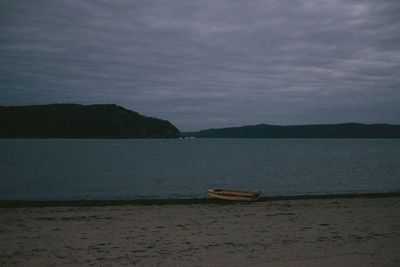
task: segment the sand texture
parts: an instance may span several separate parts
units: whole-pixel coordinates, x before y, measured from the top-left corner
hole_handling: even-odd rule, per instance
[[[386,198],[353,198],[331,199],[287,200],[264,201],[253,203],[219,204],[135,205],[92,207],[50,207],[0,208],[0,266],[117,266],[126,265],[149,266],[400,266],[400,197],[388,197]]]

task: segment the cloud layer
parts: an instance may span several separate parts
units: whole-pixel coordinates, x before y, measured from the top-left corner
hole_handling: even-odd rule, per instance
[[[116,103],[145,114],[168,119],[182,130],[191,130],[259,123],[282,124],[352,122],[377,122],[400,123],[400,5],[400,1],[315,0],[307,1],[260,1],[214,0],[191,1],[185,0],[155,1],[103,0],[84,1],[78,0],[0,1],[0,105],[40,104],[57,102],[94,103]]]

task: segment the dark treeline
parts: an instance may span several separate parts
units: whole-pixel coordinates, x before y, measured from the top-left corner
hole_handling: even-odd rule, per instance
[[[97,105],[57,104],[44,105],[0,107],[0,138],[179,138],[181,135],[178,129],[168,121],[144,116],[138,113],[113,104]],[[258,125],[203,130],[196,132],[187,132],[182,134],[187,137],[206,138],[400,138],[400,125],[343,123],[341,124],[309,125],[283,126],[262,124]]]
[[[188,132],[182,134],[187,137],[206,138],[400,138],[400,125],[380,124],[370,124],[344,123],[342,124],[310,125],[283,126],[262,124],[249,126],[214,129],[209,129],[196,132]]]
[[[0,107],[0,138],[180,138],[180,131],[168,121],[155,118],[147,117],[113,104],[99,105],[57,104],[52,104],[48,105],[20,106]]]

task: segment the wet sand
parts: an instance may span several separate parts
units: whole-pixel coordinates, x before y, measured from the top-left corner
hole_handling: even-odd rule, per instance
[[[115,266],[126,265],[149,266],[347,266],[400,266],[400,196],[378,198],[342,198],[275,200],[251,203],[217,204],[211,202],[151,205],[61,206],[38,207],[0,208],[0,266],[65,266],[69,265],[92,266]]]

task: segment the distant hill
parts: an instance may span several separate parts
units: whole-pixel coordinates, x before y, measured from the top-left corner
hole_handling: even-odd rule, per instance
[[[186,132],[182,135],[186,137],[207,138],[400,138],[400,125],[380,124],[372,124],[344,123],[342,124],[306,125],[287,126],[269,125],[264,124],[248,126],[201,130],[197,132]]]
[[[168,121],[144,116],[138,113],[113,104],[97,105],[57,104],[51,104],[49,105],[20,106],[0,107],[0,138],[180,138],[180,131]]]

